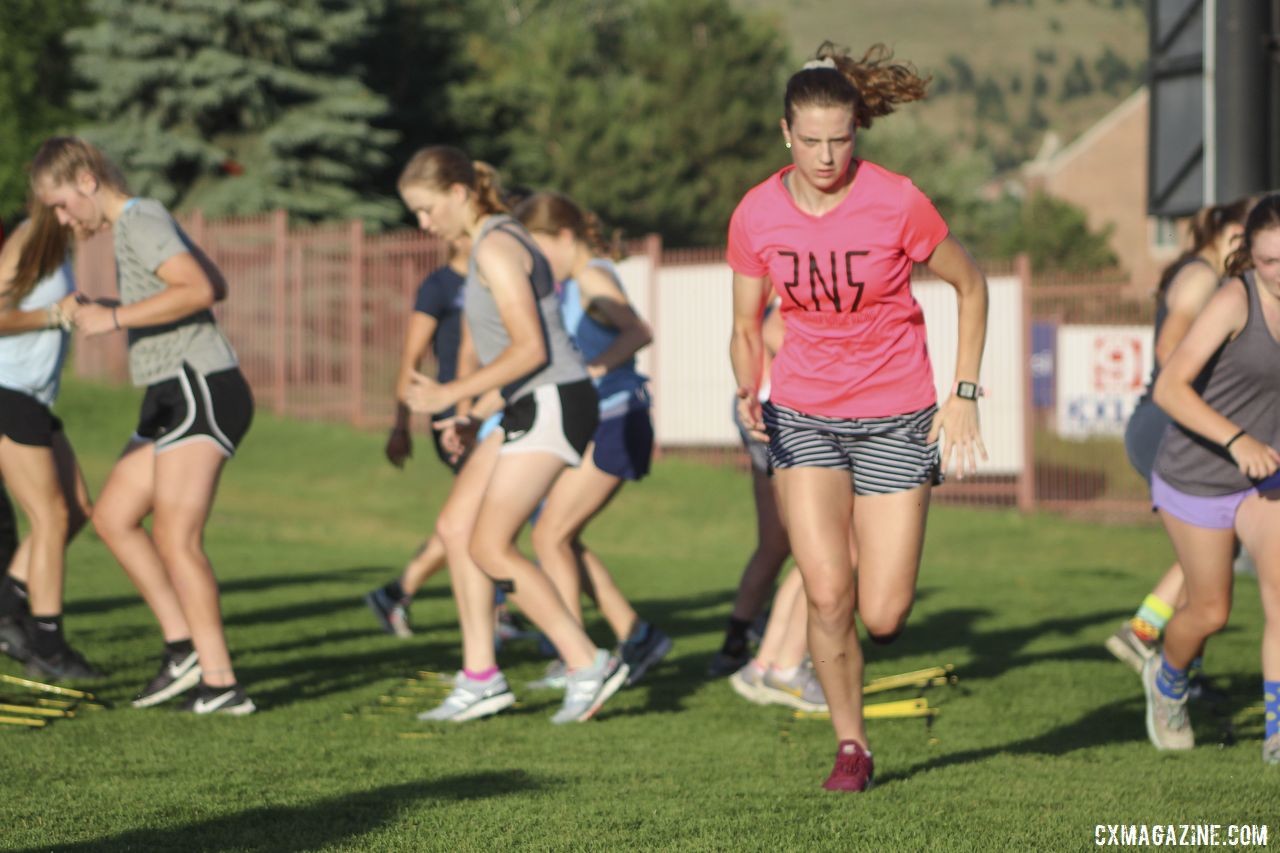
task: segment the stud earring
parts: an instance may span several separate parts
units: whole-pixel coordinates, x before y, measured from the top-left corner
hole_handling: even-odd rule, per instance
[[[785,142],[785,146],[789,151],[792,147],[792,143],[790,141],[786,141],[788,142]]]

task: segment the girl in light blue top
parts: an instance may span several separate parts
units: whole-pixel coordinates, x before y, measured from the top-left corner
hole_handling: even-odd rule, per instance
[[[49,411],[58,394],[60,373],[68,341],[69,316],[76,304],[68,261],[69,233],[49,208],[34,201],[31,219],[21,225],[0,254],[0,474],[28,518],[30,530],[15,554],[9,572],[0,583],[0,650],[27,663],[28,673],[44,680],[92,679],[102,675],[66,643],[61,626],[65,545],[89,517],[89,494],[59,420]]]
[[[581,353],[599,396],[599,422],[580,466],[563,472],[550,492],[531,536],[540,564],[580,624],[582,620],[580,597],[584,586],[591,591],[617,638],[622,658],[631,667],[627,684],[633,684],[673,648],[670,637],[638,617],[599,558],[580,540],[585,527],[614,497],[625,481],[642,479],[649,471],[654,443],[647,379],[636,370],[635,354],[651,342],[651,331],[630,304],[601,239],[598,220],[567,197],[554,193],[537,193],[521,203],[515,212],[548,260],[560,288],[560,311],[565,329]],[[554,681],[560,663],[555,662],[548,677]]]

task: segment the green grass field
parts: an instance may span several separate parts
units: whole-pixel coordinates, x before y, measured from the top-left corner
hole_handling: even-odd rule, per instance
[[[870,677],[952,662],[961,684],[928,693],[941,712],[930,732],[920,719],[870,722],[879,783],[866,795],[834,795],[820,789],[834,749],[828,724],[748,704],[702,674],[727,615],[732,588],[753,536],[747,479],[743,472],[673,460],[660,463],[651,479],[623,493],[590,537],[642,611],[677,637],[676,651],[641,685],[618,695],[590,724],[558,728],[547,722],[559,696],[522,690],[542,669],[534,648],[517,646],[503,657],[522,706],[491,720],[447,728],[418,724],[408,713],[370,713],[377,700],[419,669],[448,671],[458,664],[457,631],[443,578],[432,583],[413,609],[420,636],[406,643],[376,632],[360,595],[393,574],[429,525],[448,481],[423,444],[409,472],[397,472],[380,459],[381,435],[261,418],[227,474],[207,542],[223,584],[226,623],[239,672],[262,711],[249,718],[193,718],[169,709],[95,711],[36,732],[0,727],[0,849],[86,851],[625,849],[773,850],[1080,849],[1093,846],[1097,823],[1268,823],[1279,833],[1280,773],[1259,761],[1261,718],[1244,712],[1260,702],[1258,648],[1262,620],[1254,581],[1240,580],[1232,626],[1210,648],[1208,665],[1234,692],[1229,716],[1192,711],[1202,746],[1189,755],[1161,756],[1145,741],[1139,680],[1105,653],[1101,643],[1168,561],[1171,552],[1158,529],[1098,526],[1004,512],[934,511],[916,611],[898,644],[870,650]],[[71,549],[67,617],[70,638],[112,674],[98,693],[122,706],[153,672],[160,640],[149,614],[99,541],[86,534]],[[132,421],[135,394],[73,383],[60,407],[95,488]],[[1232,720],[1237,744],[1217,747]]]

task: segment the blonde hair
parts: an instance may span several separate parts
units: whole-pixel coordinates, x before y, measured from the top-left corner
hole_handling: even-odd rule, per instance
[[[893,62],[893,52],[880,42],[871,46],[860,59],[854,60],[846,48],[840,48],[830,41],[824,41],[815,53],[815,61],[810,62],[788,79],[784,104],[784,112],[788,126],[792,123],[796,109],[803,106],[848,106],[853,110],[855,125],[861,128],[870,128],[875,118],[891,114],[898,104],[925,99],[930,77],[921,77],[912,64]]]
[[[60,136],[49,138],[42,143],[32,161],[30,168],[30,180],[33,186],[38,182],[47,178],[57,185],[74,182],[81,171],[88,171],[101,185],[109,187],[125,195],[129,194],[128,186],[120,170],[101,150],[91,143],[78,137]]]
[[[422,185],[439,192],[455,184],[460,184],[475,193],[475,200],[481,215],[508,212],[508,207],[503,200],[499,175],[493,167],[481,161],[471,161],[462,150],[450,146],[431,146],[420,150],[412,156],[403,169],[397,183],[399,190],[411,185]]]
[[[5,302],[12,307],[18,306],[31,292],[39,281],[56,271],[66,260],[70,239],[70,231],[58,221],[56,213],[50,208],[33,199],[29,205],[30,218],[20,251],[15,271],[8,288],[2,295]]]

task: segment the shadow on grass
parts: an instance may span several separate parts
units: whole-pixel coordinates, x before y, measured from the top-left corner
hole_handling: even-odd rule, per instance
[[[374,790],[327,799],[303,806],[272,806],[260,807],[176,827],[131,830],[85,842],[32,848],[20,852],[52,851],[56,853],[87,853],[91,851],[181,850],[190,853],[211,853],[230,849],[280,852],[312,850],[336,845],[357,847],[359,838],[395,821],[401,812],[423,801],[451,801],[481,800],[543,790],[556,785],[558,780],[531,776],[520,769],[453,775],[434,780],[385,786]],[[431,838],[421,838],[422,847],[430,846]]]

